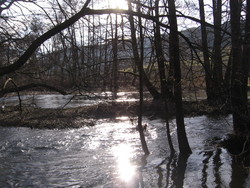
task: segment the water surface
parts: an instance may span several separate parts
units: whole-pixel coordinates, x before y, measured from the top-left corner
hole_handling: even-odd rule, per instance
[[[149,156],[145,157],[142,152],[139,139],[139,135],[132,124],[129,117],[119,117],[115,119],[105,119],[96,121],[96,126],[77,129],[57,130],[42,130],[25,128],[5,127],[0,127],[0,187],[102,187],[113,188],[125,187],[129,188],[138,187],[212,187],[235,187],[232,185],[237,185],[237,187],[248,187],[250,180],[246,171],[235,164],[231,157],[225,149],[215,146],[219,141],[232,131],[231,123],[231,116],[223,117],[217,117],[199,116],[197,117],[185,118],[188,137],[193,152],[189,158],[182,158],[177,155],[170,156],[166,137],[164,121],[160,119],[150,120],[144,117],[144,122],[148,122],[148,129],[145,133],[150,152]],[[176,149],[177,147],[175,121],[171,121],[171,133]]]
[[[98,104],[102,102],[109,102],[113,101],[120,102],[131,102],[138,101],[139,97],[138,92],[118,92],[117,95],[117,99],[113,100],[111,92],[103,92],[99,93],[90,93],[75,95],[66,95],[52,94],[26,95],[20,96],[20,100],[17,96],[9,96],[0,98],[0,106],[4,107],[5,106],[14,106],[19,105],[21,98],[21,104],[24,105],[32,106],[42,108],[73,108],[83,106],[88,106]],[[147,92],[146,91],[144,95],[147,99],[151,95]]]

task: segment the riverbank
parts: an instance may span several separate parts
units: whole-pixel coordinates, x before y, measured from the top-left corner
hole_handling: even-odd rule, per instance
[[[0,126],[5,126],[26,127],[42,129],[55,129],[74,128],[78,128],[84,126],[94,126],[97,119],[106,118],[114,118],[120,116],[128,116],[132,118],[137,116],[138,102],[105,102],[94,105],[74,108],[61,109],[46,109],[31,107],[22,107],[22,110],[18,109],[18,107],[7,107],[1,110],[0,117]],[[195,116],[205,114],[222,114],[229,113],[229,111],[225,109],[217,108],[209,106],[205,101],[201,101],[197,102],[183,102],[183,108],[185,116]],[[156,101],[148,100],[144,102],[143,115],[151,119],[158,118],[165,118],[164,106],[162,101]],[[168,105],[170,117],[174,117],[175,108],[173,104]]]

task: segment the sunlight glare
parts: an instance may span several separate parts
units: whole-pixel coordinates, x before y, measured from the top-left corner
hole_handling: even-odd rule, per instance
[[[129,120],[128,116],[120,116],[115,118],[118,120],[123,120],[121,121]]]
[[[121,9],[127,9],[127,1],[125,0],[109,0],[109,4],[110,8]]]
[[[129,145],[123,144],[120,145],[115,147],[113,151],[114,156],[117,158],[118,170],[119,175],[121,180],[127,182],[131,181],[134,177],[136,173],[136,168],[135,166],[131,164],[130,159],[132,156],[132,149]]]

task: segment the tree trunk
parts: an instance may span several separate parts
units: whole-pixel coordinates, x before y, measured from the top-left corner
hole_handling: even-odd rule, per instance
[[[205,74],[206,88],[207,100],[209,104],[212,100],[213,102],[212,91],[212,83],[211,70],[211,66],[209,58],[209,51],[208,47],[207,34],[205,20],[204,2],[203,0],[199,0],[200,15],[201,23],[201,28],[202,46],[204,62]]]
[[[136,64],[138,66],[139,72],[139,86],[140,102],[138,116],[138,125],[141,143],[144,152],[146,156],[147,154],[148,156],[149,152],[146,142],[143,130],[142,123],[142,119],[143,101],[143,80],[144,82],[143,74],[144,70],[143,69],[143,41],[142,41],[141,42],[141,58],[139,57],[137,44],[136,33],[136,29],[135,31],[133,16],[131,15],[130,14],[129,19],[131,29],[131,33],[133,52]],[[129,0],[128,3],[129,10],[132,10],[131,0]],[[142,30],[142,25],[140,25],[140,30],[141,40],[142,40]],[[140,22],[140,17],[139,20]]]
[[[174,99],[173,98],[173,91],[170,89],[168,88],[172,88],[172,84],[170,85],[168,85],[165,72],[165,60],[162,47],[162,41],[159,22],[159,0],[156,0],[155,3],[155,14],[157,22],[155,24],[154,36],[155,38],[155,49],[158,66],[160,79],[161,85],[161,91],[162,95],[166,95],[166,97],[170,100]]]
[[[155,99],[159,99],[161,95],[152,84],[148,78],[144,70],[143,65],[142,68],[139,64],[139,61],[136,59],[140,59],[139,57],[137,45],[136,31],[135,29],[133,17],[132,15],[129,15],[129,19],[131,30],[131,34],[132,46],[133,54],[135,59],[135,63],[140,73],[141,70],[142,77],[145,85],[150,93],[153,97]]]
[[[225,100],[225,93],[223,81],[222,64],[222,55],[221,46],[222,42],[221,27],[221,19],[222,21],[221,12],[221,8],[222,4],[221,0],[213,0],[213,8],[214,28],[214,39],[213,54],[212,58],[213,66],[212,74],[213,78],[213,98],[212,96],[213,104],[217,105],[223,103]]]
[[[170,148],[171,152],[173,153],[175,152],[173,144],[171,138],[169,123],[169,118],[168,101],[173,99],[173,94],[168,89],[167,91],[167,86],[165,70],[165,64],[164,66],[165,60],[163,55],[162,42],[160,31],[160,27],[158,23],[155,23],[155,44],[156,54],[159,72],[160,77],[161,89],[162,98],[164,102],[165,108],[165,116],[166,126],[168,141]],[[155,13],[156,17],[159,16],[159,0],[156,0],[155,3]],[[157,18],[157,21],[159,21],[159,18]]]
[[[180,61],[179,42],[177,24],[176,13],[175,2],[174,0],[170,0],[168,1],[169,5],[169,17],[170,29],[169,42],[169,46],[170,62],[173,63],[174,69],[174,98],[176,106],[176,114],[177,132],[179,148],[181,154],[186,155],[192,153],[190,148],[186,134],[184,122],[183,108],[182,99],[181,75]]]
[[[113,34],[113,30],[111,27],[112,39],[112,46],[113,58],[112,75],[112,94],[114,99],[118,98],[117,97],[118,87],[118,48],[117,50],[118,46],[118,30],[117,17],[117,13],[115,16],[115,22],[114,37]]]
[[[249,1],[247,1],[247,9],[246,13],[247,13],[246,17],[245,38],[243,45],[242,45],[240,29],[241,24],[240,20],[241,12],[241,8],[242,4],[241,1],[230,0],[230,9],[231,9],[230,13],[231,21],[232,43],[232,67],[231,90],[231,101],[233,116],[233,120],[234,130],[237,136],[246,137],[250,135],[250,119],[249,112],[247,104],[248,103],[247,98],[247,80],[249,72],[249,34],[250,30],[249,25]],[[243,47],[243,52],[242,50]]]
[[[102,90],[105,91],[106,91],[109,81],[110,83],[109,76],[109,70],[108,55],[108,24],[109,16],[107,16],[106,21],[105,28],[106,26],[105,31],[105,36],[104,51],[104,69],[103,76],[104,80],[103,78],[103,83]]]

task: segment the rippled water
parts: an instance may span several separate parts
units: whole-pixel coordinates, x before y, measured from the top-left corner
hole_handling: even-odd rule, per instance
[[[114,119],[105,119],[97,121],[95,127],[85,127],[78,129],[56,130],[39,130],[26,128],[0,127],[0,187],[99,187],[114,188],[124,187],[128,188],[139,187],[188,187],[192,188],[197,187],[230,187],[230,185],[238,185],[233,187],[248,187],[250,180],[247,173],[243,169],[236,165],[225,149],[216,146],[216,143],[232,131],[231,122],[231,116],[217,118],[205,116],[200,116],[185,119],[188,137],[193,153],[188,159],[178,157],[178,155],[170,156],[169,149],[167,142],[164,123],[161,119],[151,120],[144,118],[144,122],[148,123],[148,129],[145,133],[150,152],[149,156],[145,157],[142,152],[139,139],[139,135],[128,117],[121,117]],[[174,120],[171,124],[172,136],[176,147],[176,130]]]

